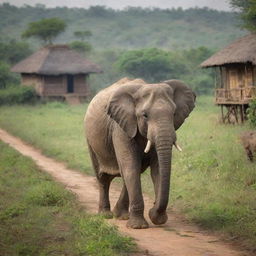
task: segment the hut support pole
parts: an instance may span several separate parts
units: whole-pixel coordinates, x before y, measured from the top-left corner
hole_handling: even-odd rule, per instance
[[[241,123],[245,122],[244,121],[244,116],[243,109],[243,105],[240,106],[240,111]]]
[[[239,106],[234,106],[234,114],[236,122],[237,124],[238,122],[238,108],[237,107]]]
[[[221,110],[222,122],[225,123],[224,113],[223,106],[222,104],[221,106]]]

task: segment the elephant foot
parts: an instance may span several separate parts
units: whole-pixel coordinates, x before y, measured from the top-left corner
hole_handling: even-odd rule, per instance
[[[99,214],[101,214],[104,218],[109,219],[113,218],[113,213],[108,209],[102,209],[104,210],[99,210]]]
[[[149,227],[148,223],[147,222],[144,218],[143,216],[139,217],[131,217],[130,215],[130,219],[128,221],[126,226],[129,228],[138,229],[145,229]]]
[[[153,224],[158,225],[159,225],[163,224],[167,222],[168,218],[166,211],[165,211],[162,213],[158,213],[156,209],[155,208],[151,208],[149,212],[149,216]]]
[[[120,220],[128,220],[129,218],[129,211],[126,209],[124,209],[116,207],[113,209],[113,213],[114,217]]]

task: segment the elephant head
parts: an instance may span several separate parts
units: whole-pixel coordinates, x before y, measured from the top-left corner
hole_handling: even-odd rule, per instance
[[[167,220],[166,210],[168,202],[170,182],[171,160],[171,153],[172,147],[176,142],[176,130],[181,126],[185,119],[194,108],[195,96],[191,89],[182,82],[177,80],[170,80],[157,84],[129,84],[121,86],[112,96],[107,107],[107,112],[110,117],[116,121],[123,130],[132,140],[138,133],[147,139],[147,145],[145,149],[145,153],[149,152],[150,148],[154,146],[157,154],[159,169],[159,175],[158,190],[156,194],[156,203],[149,213],[150,218],[154,224],[164,224]]]

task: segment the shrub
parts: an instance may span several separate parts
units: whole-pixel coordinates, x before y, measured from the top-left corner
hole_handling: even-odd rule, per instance
[[[84,54],[90,52],[92,49],[91,43],[90,45],[88,42],[76,41],[74,41],[69,44],[71,48],[79,52]]]
[[[9,87],[6,85],[11,84],[16,84],[20,81],[19,80],[15,74],[14,74],[10,71],[10,67],[7,63],[0,61],[0,89],[3,89]]]
[[[256,127],[256,98],[252,100],[249,104],[249,108],[247,110],[248,119],[250,123],[253,127]]]
[[[4,220],[13,218],[18,216],[24,213],[25,209],[25,206],[23,205],[16,204],[18,205],[13,205],[7,208],[2,211],[0,211],[0,220],[2,221]]]
[[[34,205],[45,206],[62,206],[66,204],[71,198],[71,194],[67,191],[63,191],[63,189],[57,186],[53,183],[51,182],[47,182],[49,183],[44,183],[38,184],[32,187],[27,193],[26,198],[28,202],[34,204]]]
[[[31,103],[35,101],[36,99],[36,93],[34,88],[30,87],[14,86],[8,87],[10,88],[0,90],[0,105],[9,104],[16,104]]]

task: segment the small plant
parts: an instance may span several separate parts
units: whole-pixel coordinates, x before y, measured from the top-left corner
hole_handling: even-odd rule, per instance
[[[136,246],[132,238],[118,235],[118,231],[116,227],[109,224],[105,222],[103,217],[97,216],[89,216],[89,215],[85,218],[81,218],[77,221],[75,221],[76,230],[81,237],[87,238],[86,243],[77,242],[77,247],[80,254],[81,255],[87,254],[93,256],[112,256],[114,251],[119,255],[124,255],[121,253],[125,251],[127,252],[131,252],[136,250]]]
[[[24,205],[20,205],[16,204],[18,205],[13,205],[7,208],[2,211],[0,211],[0,220],[5,220],[13,218],[18,216],[24,213],[25,209],[25,206]]]
[[[27,201],[35,205],[44,206],[62,206],[66,204],[66,203],[70,198],[70,194],[59,187],[56,186],[52,183],[50,182],[42,184],[38,184],[32,187],[28,192],[26,196]]]
[[[250,123],[253,127],[256,127],[256,98],[252,100],[249,104],[249,108],[247,110],[248,119]]]

